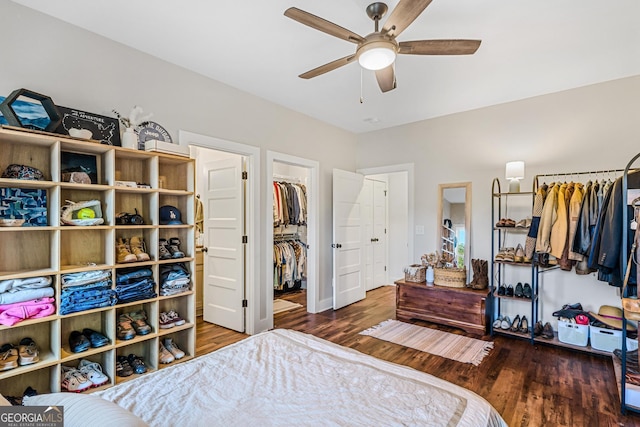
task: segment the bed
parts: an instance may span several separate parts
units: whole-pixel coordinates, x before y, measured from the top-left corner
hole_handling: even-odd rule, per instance
[[[127,409],[152,426],[206,426],[286,425],[309,426],[328,425],[339,426],[353,425],[490,426],[507,426],[490,404],[475,393],[425,373],[378,359],[310,335],[290,330],[277,329],[252,336],[239,342],[181,364],[166,368],[102,391],[98,395]]]

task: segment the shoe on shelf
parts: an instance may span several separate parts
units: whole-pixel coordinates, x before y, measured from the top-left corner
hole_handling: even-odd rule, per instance
[[[164,364],[168,364],[174,362],[175,358],[171,352],[164,346],[162,342],[160,342],[159,345],[159,359],[160,363]]]
[[[510,248],[506,248],[504,253],[503,254],[502,261],[507,262],[515,262],[515,249],[512,247],[508,247]]]
[[[533,298],[532,297],[532,289],[530,284],[526,283],[523,286],[523,297],[529,299]]]
[[[517,228],[529,228],[531,225],[532,219],[530,218],[526,218],[518,221],[515,226]]]
[[[508,285],[507,289],[506,287],[506,291],[505,295],[511,297],[515,296],[514,295],[514,287],[512,285]]]
[[[514,290],[514,295],[515,297],[522,298],[523,296],[523,286],[521,282],[518,282]]]
[[[135,374],[142,374],[146,372],[147,368],[144,362],[141,358],[134,354],[129,354],[127,358],[127,359]]]
[[[510,328],[511,331],[514,332],[518,332],[520,328],[521,324],[521,319],[519,315],[517,315],[514,319],[514,320]]]
[[[543,328],[542,335],[543,338],[550,339],[554,338],[554,331],[550,323],[548,321],[544,326]]]
[[[150,257],[145,249],[145,244],[143,238],[138,236],[133,236],[135,237],[131,237],[129,244],[131,253],[135,255],[138,261],[149,261]]]
[[[31,338],[25,337],[20,341],[18,349],[19,357],[18,364],[21,366],[35,363],[39,361],[39,351],[35,342]]]
[[[78,366],[78,370],[87,377],[92,384],[92,387],[98,387],[102,385],[107,383],[110,379],[103,372],[102,367],[99,363],[95,362],[85,359],[81,359]]]
[[[6,343],[0,347],[0,371],[3,371],[13,369],[17,367],[19,358],[18,354],[18,350],[10,343]]]
[[[170,318],[166,312],[161,312],[159,316],[159,328],[162,329],[168,329],[174,327],[175,325],[174,321]]]
[[[159,238],[159,249],[158,256],[160,260],[172,259],[171,251],[170,253],[168,246],[169,244],[167,240],[163,238]]]
[[[118,238],[116,244],[116,263],[129,263],[137,261],[137,257],[131,251],[128,243],[128,239]]]
[[[129,313],[128,315],[131,320],[132,318],[132,325],[135,330],[136,334],[141,335],[145,335],[149,334],[152,330],[151,326],[146,323],[147,317],[145,310],[141,310]]]
[[[168,317],[172,320],[175,326],[180,326],[185,324],[187,322],[182,318],[178,314],[175,310],[171,310],[166,313]]]
[[[116,369],[116,375],[120,377],[127,377],[133,374],[133,369],[129,363],[127,357],[123,356],[117,356]]]
[[[503,319],[501,315],[499,315],[497,319],[493,322],[493,329],[499,329],[501,326],[502,319]]]
[[[500,327],[501,329],[505,330],[509,330],[511,326],[512,323],[509,317],[510,316],[505,316],[502,320]]]
[[[165,348],[173,355],[176,360],[179,359],[183,358],[185,355],[184,351],[181,350],[173,340],[172,338],[165,338],[163,343]]]
[[[499,286],[497,294],[500,296],[505,296],[506,294],[506,288],[505,284],[503,284]]]
[[[79,331],[72,331],[69,336],[69,343],[71,351],[75,353],[83,352],[89,349],[91,344],[88,338]]]
[[[539,336],[542,334],[543,330],[543,325],[541,321],[537,321],[534,326],[534,336]]]
[[[181,245],[180,239],[176,237],[173,237],[169,239],[168,243],[168,248],[171,254],[172,258],[181,258],[185,257],[185,256],[184,252],[180,250],[180,243]]]
[[[121,340],[129,340],[135,338],[136,332],[132,325],[133,320],[126,314],[120,315],[117,327],[117,338]]]
[[[86,390],[92,387],[93,383],[81,372],[77,368],[61,365],[62,378],[61,385],[62,390],[70,392],[76,392],[78,393]]]
[[[519,332],[526,334],[530,333],[529,332],[528,320],[527,320],[526,316],[523,316],[521,320],[521,323],[519,328]]]
[[[94,330],[87,328],[82,330],[82,334],[90,340],[91,347],[96,348],[104,346],[109,344],[110,340],[104,335]]]
[[[525,256],[524,255],[524,250],[521,244],[518,244],[515,250],[514,255],[514,261],[518,263],[523,263],[524,261]]]

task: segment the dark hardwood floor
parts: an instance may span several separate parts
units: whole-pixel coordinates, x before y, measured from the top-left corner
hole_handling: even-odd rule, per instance
[[[531,345],[528,341],[499,336],[493,338],[494,348],[478,367],[454,361],[359,334],[363,330],[387,319],[395,318],[395,286],[384,286],[367,293],[367,299],[336,311],[330,310],[317,314],[306,313],[306,295],[302,290],[277,297],[303,304],[303,307],[274,315],[275,328],[287,328],[307,333],[385,360],[404,365],[423,371],[471,390],[483,397],[494,406],[510,426],[640,426],[640,416],[635,414],[621,415],[619,399],[611,358],[543,345]],[[199,319],[197,327],[197,356],[212,351],[242,339],[248,336],[206,323]],[[415,324],[465,335],[463,331],[416,320]]]

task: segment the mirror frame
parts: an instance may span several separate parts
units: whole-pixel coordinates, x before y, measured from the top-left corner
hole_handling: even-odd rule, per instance
[[[444,190],[452,188],[465,188],[465,249],[464,266],[467,270],[467,282],[469,282],[471,274],[469,270],[470,259],[470,252],[471,248],[470,244],[471,230],[471,200],[472,182],[460,182],[458,183],[451,183],[439,184],[437,221],[437,237],[436,246],[437,250],[440,250],[442,236],[443,214],[443,208]]]

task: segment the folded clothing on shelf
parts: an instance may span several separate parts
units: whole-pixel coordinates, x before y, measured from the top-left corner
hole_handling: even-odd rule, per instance
[[[116,286],[115,290],[117,297],[119,303],[124,303],[154,298],[157,296],[155,289],[156,284],[153,278],[152,269],[148,268],[126,269],[119,271],[116,276]]]
[[[189,271],[184,263],[177,263],[173,264],[167,264],[161,265],[160,270],[161,281],[160,290],[160,295],[165,296],[172,295],[184,292],[189,291],[191,283]]]
[[[0,305],[0,324],[8,326],[12,326],[23,320],[29,319],[46,317],[55,313],[55,299],[50,297],[46,298],[42,298],[19,303]]]
[[[52,286],[52,280],[51,276],[40,276],[20,279],[12,279],[0,281],[0,304],[10,304],[19,303],[42,298],[54,296],[54,290]]]
[[[86,272],[65,274],[61,276],[62,285],[60,314],[66,314],[115,305],[117,301],[116,293],[111,288],[111,281],[110,272],[105,270],[98,270]]]

